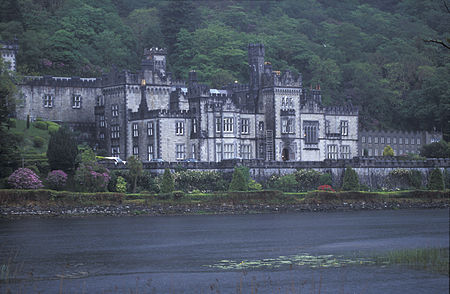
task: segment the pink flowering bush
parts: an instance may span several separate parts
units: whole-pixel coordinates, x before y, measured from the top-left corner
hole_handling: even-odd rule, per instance
[[[329,185],[322,185],[318,187],[319,192],[320,191],[324,191],[335,192],[335,190]]]
[[[50,188],[57,190],[61,189],[66,185],[67,179],[67,175],[64,171],[60,170],[54,170],[50,172],[49,172],[46,179],[48,184]]]
[[[107,190],[107,186],[111,178],[109,174],[109,170],[99,165],[94,163],[95,164],[89,163],[91,164],[81,164],[77,170],[75,174],[75,181],[78,183],[80,190],[90,192],[98,192]]]
[[[8,182],[10,186],[16,189],[38,189],[43,187],[42,183],[38,176],[31,170],[27,168],[19,168],[10,175],[8,179]]]

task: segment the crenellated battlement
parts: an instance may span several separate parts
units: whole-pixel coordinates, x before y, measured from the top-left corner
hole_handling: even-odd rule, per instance
[[[100,88],[102,85],[102,78],[91,78],[69,77],[64,77],[42,76],[25,76],[22,81],[22,84],[26,85],[37,86],[41,86],[64,87],[77,87],[96,88]]]
[[[356,107],[350,104],[342,106],[333,106],[325,107],[325,112],[326,114],[335,115],[358,115],[359,111],[360,110]]]
[[[296,76],[290,71],[288,70],[284,72],[274,71],[272,72],[272,76],[273,86],[284,87],[302,87],[302,75],[300,74]]]

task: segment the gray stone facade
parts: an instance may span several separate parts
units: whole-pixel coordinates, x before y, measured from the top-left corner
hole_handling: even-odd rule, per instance
[[[16,70],[16,56],[18,49],[19,48],[17,44],[13,43],[8,43],[0,42],[0,54],[3,61],[6,65],[9,70],[14,71]]]
[[[326,159],[350,159],[360,154],[358,143],[358,109],[350,105],[326,108],[322,103],[320,87],[304,89],[301,75],[295,76],[289,71],[283,73],[272,70],[271,64],[265,61],[265,50],[263,44],[250,44],[248,48],[250,84],[231,84],[219,89],[212,89],[198,81],[195,71],[190,72],[188,82],[174,81],[166,69],[166,50],[158,48],[145,50],[140,72],[114,70],[100,78],[89,79],[76,77],[27,77],[21,86],[22,102],[17,109],[18,119],[26,119],[27,116],[74,124],[91,124],[98,148],[105,149],[110,155],[125,158],[136,154],[143,162],[158,159],[166,161],[181,161],[192,158],[199,161],[216,162],[234,159],[257,159],[265,161],[322,161]]]
[[[388,145],[392,147],[394,151],[395,156],[410,154],[419,154],[422,146],[428,144],[442,140],[442,134],[435,132],[432,133],[428,132],[415,132],[393,131],[381,131],[361,130],[359,133],[359,144],[360,156],[366,155],[370,157],[377,156],[382,156],[384,148]]]

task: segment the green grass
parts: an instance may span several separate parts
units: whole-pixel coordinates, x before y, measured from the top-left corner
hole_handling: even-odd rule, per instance
[[[15,127],[10,129],[11,133],[22,136],[24,140],[22,145],[24,153],[36,153],[34,154],[45,153],[47,150],[48,142],[50,138],[50,134],[48,130],[44,130],[34,127],[32,123],[30,123],[30,127],[28,130],[26,127],[26,121],[20,120],[16,120],[16,124]],[[42,137],[45,141],[42,147],[38,148],[34,146],[33,141],[33,137]]]
[[[375,258],[378,264],[394,264],[403,265],[411,268],[418,269],[422,269],[443,274],[449,275],[449,248],[425,248],[423,249],[418,249],[398,250],[389,252],[386,254]]]

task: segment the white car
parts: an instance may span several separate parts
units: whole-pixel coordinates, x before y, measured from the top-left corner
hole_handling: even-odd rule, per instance
[[[100,159],[104,160],[111,161],[112,161],[116,164],[114,165],[121,164],[126,164],[126,161],[121,160],[119,157],[104,157]]]

